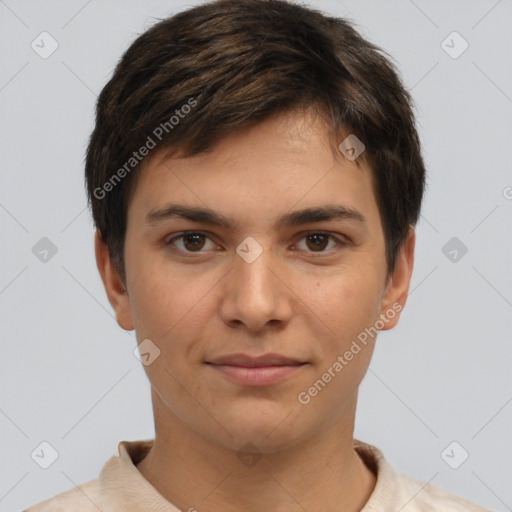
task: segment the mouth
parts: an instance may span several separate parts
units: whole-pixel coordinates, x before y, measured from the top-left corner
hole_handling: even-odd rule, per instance
[[[294,374],[307,363],[275,353],[254,357],[244,354],[234,354],[222,357],[206,362],[212,369],[228,380],[239,385],[252,386],[266,386],[278,383]]]

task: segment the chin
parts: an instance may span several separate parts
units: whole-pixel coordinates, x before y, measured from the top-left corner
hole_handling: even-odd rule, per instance
[[[253,399],[252,404],[248,401],[244,404],[233,404],[233,408],[216,417],[226,429],[232,437],[223,432],[225,434],[223,444],[229,444],[229,448],[237,450],[246,444],[251,443],[264,453],[271,453],[280,450],[297,442],[300,435],[300,425],[297,421],[297,414],[300,410],[278,403],[256,403]]]

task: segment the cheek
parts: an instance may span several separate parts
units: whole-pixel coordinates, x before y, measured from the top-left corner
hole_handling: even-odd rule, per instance
[[[128,289],[132,290],[130,301],[138,342],[148,338],[158,346],[166,360],[172,361],[187,355],[194,348],[188,340],[193,340],[211,313],[211,294],[219,280],[218,276],[208,273],[195,273],[192,267],[171,270],[160,258],[149,255],[139,257],[139,264],[134,264],[131,275],[136,275]]]
[[[382,286],[377,275],[372,273],[340,271],[337,276],[326,279],[316,279],[313,286],[302,292],[303,300],[309,310],[314,314],[309,316],[317,322],[319,338],[323,341],[318,346],[322,359],[335,356],[345,351],[358,336],[374,323],[379,317]]]
[[[308,305],[315,313],[312,318],[318,317],[315,322],[322,330],[316,341],[314,350],[315,362],[311,373],[302,385],[297,401],[312,415],[324,418],[325,425],[336,420],[353,398],[369,366],[375,345],[375,332],[371,328],[379,317],[379,299],[382,289],[378,276],[367,273],[347,273],[339,273],[338,278],[321,281],[316,281],[313,287],[314,291],[308,298]]]

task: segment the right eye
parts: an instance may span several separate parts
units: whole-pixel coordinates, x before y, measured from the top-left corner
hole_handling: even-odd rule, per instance
[[[195,253],[206,252],[202,250],[207,244],[208,239],[212,245],[214,243],[204,233],[192,231],[187,231],[177,235],[165,241],[165,245],[173,248],[185,253]]]

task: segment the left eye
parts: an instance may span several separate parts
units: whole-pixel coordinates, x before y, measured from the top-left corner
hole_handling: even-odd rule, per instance
[[[327,233],[317,232],[319,233],[311,233],[304,236],[301,240],[305,240],[306,247],[309,249],[312,249],[311,252],[324,252],[330,241],[333,242],[334,240],[334,245],[329,248],[331,248],[341,243],[331,235]],[[298,247],[301,244],[297,244]]]

